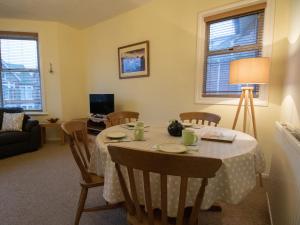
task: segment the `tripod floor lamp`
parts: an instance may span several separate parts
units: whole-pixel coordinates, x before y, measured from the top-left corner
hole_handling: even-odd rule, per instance
[[[269,81],[269,77],[270,59],[265,57],[258,57],[256,58],[250,58],[235,60],[230,63],[230,84],[244,84],[248,85],[251,84],[267,84]],[[250,103],[251,116],[252,121],[254,137],[257,138],[256,122],[255,117],[254,107],[253,100],[253,86],[242,86],[242,91],[239,102],[233,125],[233,129],[235,129],[243,102],[244,102],[244,108],[243,129],[245,133],[246,129],[247,116],[249,108],[249,101]]]

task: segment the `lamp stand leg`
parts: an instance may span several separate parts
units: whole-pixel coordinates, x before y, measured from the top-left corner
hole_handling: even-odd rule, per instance
[[[257,134],[256,125],[255,114],[253,100],[253,91],[254,90],[250,89],[250,102],[251,110],[252,120],[253,128],[254,136],[257,140]]]
[[[246,132],[246,126],[247,118],[249,103],[250,102],[251,117],[252,121],[254,137],[257,138],[257,134],[256,123],[254,107],[253,98],[253,87],[243,87],[239,102],[238,108],[236,113],[232,129],[235,129],[241,108],[242,106],[243,100],[245,100],[244,107],[243,129],[243,132]]]
[[[254,137],[257,138],[257,134],[256,123],[254,107],[253,98],[253,87],[242,87],[242,92],[240,98],[238,108],[235,117],[232,129],[235,129],[240,111],[242,106],[243,100],[245,101],[244,104],[244,109],[243,128],[243,132],[246,132],[247,118],[249,104],[250,104],[251,116],[253,128]]]
[[[243,132],[247,131],[246,130],[246,126],[248,107],[248,99],[250,102],[250,106],[251,114],[253,129],[254,137],[257,138],[257,134],[256,125],[255,115],[253,99],[253,88],[251,87],[243,87],[239,102],[238,108],[236,113],[232,129],[235,129],[243,101],[245,98],[244,111],[243,128]],[[263,187],[263,181],[262,174],[260,173],[258,173],[258,175],[260,187]]]
[[[245,94],[244,99],[245,97],[244,112],[243,127],[243,132],[246,132],[246,125],[247,119],[248,107],[248,103],[249,93],[248,89],[245,89],[244,92],[245,92],[244,96]]]
[[[235,117],[232,129],[234,130],[236,127],[237,122],[238,118],[241,108],[245,94],[243,89],[240,97],[238,108],[235,116]]]
[[[256,124],[255,113],[254,109],[253,96],[253,89],[250,89],[249,91],[250,101],[250,105],[252,118],[253,130],[254,136],[257,140],[257,133]],[[258,173],[259,179],[260,188],[261,187],[263,187],[263,178],[261,173]]]

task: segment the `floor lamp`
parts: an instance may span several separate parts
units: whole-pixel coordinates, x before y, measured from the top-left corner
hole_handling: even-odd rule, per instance
[[[250,58],[235,60],[230,63],[230,84],[247,84],[245,85],[254,84],[265,84],[269,82],[269,77],[270,59],[265,57],[259,57],[257,58]],[[235,129],[241,108],[244,100],[244,108],[243,129],[245,133],[246,129],[247,116],[249,108],[249,101],[250,103],[251,116],[252,121],[254,137],[257,138],[256,122],[255,117],[254,107],[253,100],[253,86],[242,86],[242,91],[239,102],[233,125],[233,129]]]

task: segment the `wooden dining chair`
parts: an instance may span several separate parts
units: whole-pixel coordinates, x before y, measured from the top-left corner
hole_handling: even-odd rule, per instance
[[[211,113],[203,112],[183,112],[185,113],[180,113],[180,118],[183,122],[184,121],[188,120],[186,121],[192,122],[194,119],[198,125],[199,121],[201,121],[201,124],[204,125],[206,120],[208,125],[211,125],[211,123],[214,123],[214,127],[215,125],[216,127],[221,119],[221,118],[219,115]]]
[[[127,214],[127,220],[130,225],[159,225],[157,224],[167,225],[172,224],[170,218],[168,218],[167,205],[168,197],[167,182],[168,176],[179,176],[181,179],[179,200],[178,207],[178,213],[176,219],[176,225],[194,225],[197,223],[201,205],[204,195],[206,186],[209,178],[213,178],[222,164],[222,161],[218,159],[197,157],[193,156],[169,154],[156,152],[146,151],[115,146],[107,146],[112,160],[115,164],[122,191],[124,196],[128,213]],[[191,212],[189,215],[185,209],[185,203],[187,194],[188,178],[203,178]],[[152,198],[150,184],[150,172],[156,173],[160,175],[161,189],[161,210],[153,210],[152,203]],[[138,198],[135,178],[133,169],[141,170],[143,175],[144,195],[146,210],[141,207]],[[129,179],[129,188],[126,186],[125,176],[121,170],[121,165],[126,167]],[[129,189],[131,190],[129,194]]]
[[[121,111],[117,112],[114,112],[107,115],[106,127],[109,127],[122,124],[129,122],[137,121],[139,117],[139,113],[138,112],[126,111]]]
[[[74,224],[78,225],[82,214],[82,212],[86,212],[111,209],[117,207],[116,205],[108,205],[108,204],[101,206],[90,208],[84,208],[85,203],[87,196],[89,188],[99,187],[104,185],[104,177],[99,176],[92,174],[88,172],[88,168],[90,160],[90,153],[88,144],[87,131],[87,126],[86,121],[78,120],[74,120],[72,121],[64,122],[61,126],[69,140],[69,143],[72,154],[81,173],[82,179],[80,183],[81,187],[81,192],[77,210]]]

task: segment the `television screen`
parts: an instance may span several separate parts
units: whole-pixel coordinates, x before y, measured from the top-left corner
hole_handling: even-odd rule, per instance
[[[90,112],[91,114],[95,114],[106,115],[112,112],[114,112],[114,94],[91,94],[89,95],[90,103]]]

